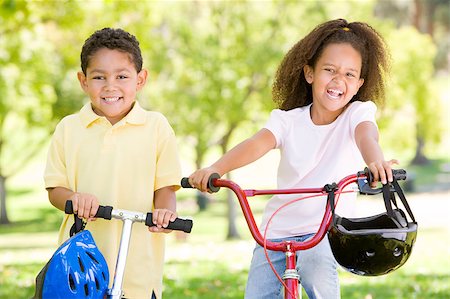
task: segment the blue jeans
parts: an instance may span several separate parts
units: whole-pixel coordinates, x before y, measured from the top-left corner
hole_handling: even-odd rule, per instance
[[[296,268],[300,277],[300,281],[307,294],[310,299],[333,299],[340,298],[340,289],[337,268],[337,264],[332,254],[327,236],[323,240],[313,248],[296,252],[297,259]],[[266,258],[263,247],[257,245],[254,250],[248,277],[245,295],[246,299],[265,299],[283,298],[283,287],[273,272]],[[280,277],[282,277],[286,266],[286,257],[284,252],[272,251],[268,251],[269,258]],[[285,240],[303,241],[311,237],[312,234],[303,236],[269,240],[273,242],[279,242]]]

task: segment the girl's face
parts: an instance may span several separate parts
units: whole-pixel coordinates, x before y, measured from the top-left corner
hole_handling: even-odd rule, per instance
[[[360,76],[362,65],[362,59],[360,53],[347,43],[334,43],[326,46],[314,67],[306,65],[304,69],[305,78],[308,83],[312,85],[313,105],[311,109],[311,117],[314,123],[318,125],[324,125],[333,122],[344,110],[346,106],[362,85],[364,81]]]
[[[105,116],[113,125],[122,119],[132,108],[136,97],[136,93],[143,87],[146,81],[147,73],[144,69],[137,73],[135,67],[128,54],[117,50],[104,48],[97,51],[90,59],[85,75],[81,72],[78,73],[78,78],[84,91],[89,95],[94,112],[101,116]]]

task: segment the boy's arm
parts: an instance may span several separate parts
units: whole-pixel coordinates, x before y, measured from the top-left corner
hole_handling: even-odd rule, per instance
[[[78,193],[64,187],[55,187],[53,188],[47,188],[49,199],[52,205],[59,209],[63,211],[65,210],[65,204],[67,200],[72,200],[74,213],[78,215],[81,218],[92,220],[97,212],[99,205],[98,199],[93,195],[85,193]]]
[[[371,122],[366,121],[359,124],[358,125],[355,130],[355,140],[364,160],[374,177],[374,181],[372,186],[375,186],[378,181],[385,185],[388,181],[392,182],[393,179],[391,166],[394,164],[398,164],[398,161],[394,159],[386,162],[381,148],[378,142],[379,136],[377,127]]]
[[[168,186],[159,189],[154,192],[154,208],[152,218],[153,222],[156,226],[149,227],[149,231],[154,232],[170,232],[171,230],[164,229],[169,225],[169,221],[173,222],[177,218],[176,207],[176,203],[175,186]]]

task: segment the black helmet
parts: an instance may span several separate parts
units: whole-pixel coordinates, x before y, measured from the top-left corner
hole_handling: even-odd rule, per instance
[[[340,217],[334,213],[334,199],[330,200],[332,202],[333,221],[328,233],[328,237],[333,254],[337,262],[347,270],[358,275],[369,276],[374,276],[386,274],[402,266],[408,259],[411,253],[417,234],[417,224],[401,189],[395,179],[391,187],[388,183],[383,188],[383,196],[387,212],[369,217],[359,218],[348,218]],[[397,193],[413,222],[409,222],[404,212],[396,206],[395,193]],[[396,209],[392,209],[391,203],[394,203]]]

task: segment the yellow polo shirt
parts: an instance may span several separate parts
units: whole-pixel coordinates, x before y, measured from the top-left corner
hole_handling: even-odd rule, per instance
[[[154,191],[167,186],[179,186],[181,171],[178,155],[175,135],[167,120],[161,113],[144,110],[136,101],[131,111],[120,121],[113,126],[106,118],[94,113],[89,102],[83,106],[79,113],[67,116],[57,125],[50,146],[44,178],[46,188],[57,187],[64,187],[76,192],[89,193],[97,197],[101,205],[109,205],[119,209],[147,212],[152,209]],[[162,288],[162,274],[164,259],[164,234],[149,232],[146,226],[141,223],[134,223],[125,272],[123,289],[127,298],[150,298],[153,289],[159,298],[161,298]],[[91,232],[97,245],[108,263],[112,283],[121,234],[122,222],[114,219],[110,221],[100,219],[88,223],[86,228]],[[69,230],[73,223],[73,216],[65,215],[59,233],[60,244],[69,237]]]

